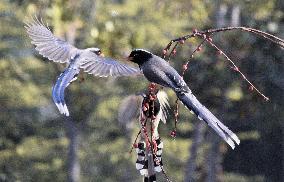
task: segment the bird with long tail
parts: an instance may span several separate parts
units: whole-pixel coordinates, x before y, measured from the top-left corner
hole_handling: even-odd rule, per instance
[[[53,35],[49,27],[43,23],[44,22],[36,17],[30,22],[26,23],[25,27],[28,34],[36,48],[40,55],[47,58],[52,61],[60,63],[67,63],[68,66],[58,78],[55,84],[52,89],[52,97],[54,102],[62,115],[70,116],[64,97],[64,91],[72,81],[76,80],[79,73],[81,69],[85,72],[92,74],[99,77],[118,76],[127,76],[136,75],[141,72],[135,68],[122,64],[115,60],[111,58],[107,58],[103,56],[100,49],[95,47],[83,49],[79,49],[65,41]]]
[[[201,120],[205,121],[213,130],[229,144],[232,149],[236,148],[235,147],[235,143],[239,145],[240,141],[239,138],[218,119],[204,106],[199,102],[187,85],[183,79],[178,73],[168,62],[161,58],[146,50],[142,49],[134,49],[128,57],[128,60],[138,64],[144,75],[150,82],[153,82],[162,86],[170,88],[174,91],[181,102],[192,112]]]

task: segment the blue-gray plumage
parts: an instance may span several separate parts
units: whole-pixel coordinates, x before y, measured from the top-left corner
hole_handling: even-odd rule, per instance
[[[233,150],[235,147],[235,143],[239,144],[241,142],[236,135],[230,130],[220,121],[204,106],[198,101],[189,88],[183,79],[174,68],[170,66],[168,62],[161,58],[153,54],[148,51],[141,49],[134,49],[129,56],[129,60],[133,62],[138,64],[144,75],[149,81],[159,84],[165,87],[168,87],[174,90],[176,94],[179,99],[191,112],[195,113],[200,120],[203,120],[211,127],[216,131],[218,135],[222,137],[231,147]]]
[[[64,71],[65,72],[61,73],[52,89],[52,96],[53,100],[62,115],[63,114],[69,117],[69,111],[67,107],[65,102],[64,95],[65,88],[67,88],[70,83],[76,80],[78,75],[81,69],[74,67],[73,68],[71,63]],[[73,60],[70,61],[73,62],[79,56],[75,56]]]
[[[86,72],[95,76],[103,77],[114,76],[127,76],[136,75],[140,73],[140,71],[136,69],[120,63],[110,58],[106,58],[101,56],[101,51],[99,48],[95,48],[79,49],[75,47],[67,42],[54,36],[48,26],[44,24],[42,20],[38,20],[36,16],[32,22],[26,23],[25,27],[29,36],[32,40],[32,44],[36,45],[36,50],[44,57],[55,62],[63,63],[67,63],[68,67],[64,71],[59,77],[57,81],[52,90],[52,96],[55,103],[61,113],[69,117],[69,112],[65,103],[64,98],[64,91],[67,86],[74,80],[79,73],[81,68],[85,72]]]

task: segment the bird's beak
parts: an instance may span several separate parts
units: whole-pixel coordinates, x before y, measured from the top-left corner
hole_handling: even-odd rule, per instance
[[[105,56],[102,52],[98,55],[101,57],[105,57]]]

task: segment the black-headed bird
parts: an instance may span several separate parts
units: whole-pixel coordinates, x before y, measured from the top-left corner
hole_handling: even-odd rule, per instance
[[[233,150],[235,147],[235,143],[239,145],[240,141],[239,138],[219,120],[204,106],[198,101],[183,79],[173,67],[166,61],[160,57],[157,56],[150,52],[143,49],[134,49],[128,57],[128,60],[138,64],[144,75],[149,81],[170,88],[174,91],[181,102],[192,112],[196,114],[199,119],[204,121],[217,132],[217,134],[225,140],[231,147]]]
[[[35,49],[44,57],[55,62],[63,63],[67,63],[68,65],[64,71],[58,78],[52,90],[52,94],[53,100],[58,108],[61,114],[69,116],[69,112],[64,99],[64,90],[72,81],[76,80],[79,73],[81,69],[88,73],[98,77],[119,76],[127,76],[139,74],[139,70],[120,63],[115,60],[101,56],[101,51],[99,48],[95,48],[79,49],[65,41],[53,35],[49,27],[43,23],[44,22],[36,17],[30,22],[26,23],[25,27],[28,34],[32,41],[31,43],[37,47]]]

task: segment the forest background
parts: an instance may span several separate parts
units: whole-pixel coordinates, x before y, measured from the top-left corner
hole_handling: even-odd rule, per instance
[[[231,26],[249,26],[284,38],[284,0],[246,0],[242,1],[228,0],[207,0],[203,1],[187,0],[157,0],[153,1],[121,0],[54,0],[50,1],[18,0],[0,0],[0,6],[0,132],[0,181],[75,181],[142,181],[141,177],[135,167],[136,153],[128,154],[138,130],[138,120],[122,126],[117,120],[119,107],[123,98],[147,88],[148,83],[144,77],[122,78],[99,78],[84,74],[79,75],[79,80],[70,85],[66,92],[66,98],[72,117],[67,119],[60,115],[51,98],[51,88],[64,66],[51,62],[39,55],[31,44],[24,28],[24,22],[30,21],[35,13],[43,18],[57,36],[65,39],[80,48],[93,47],[100,47],[105,55],[120,59],[128,55],[133,48],[144,48],[162,56],[162,50],[171,39],[191,33],[193,29],[203,30],[211,28]],[[168,176],[174,181],[186,181],[190,178],[195,181],[258,182],[266,181],[279,182],[284,180],[284,69],[283,50],[265,39],[240,31],[219,33],[213,40],[230,57],[256,86],[271,99],[267,102],[254,92],[249,91],[249,86],[240,76],[231,69],[229,63],[213,49],[205,44],[191,61],[185,79],[197,98],[240,137],[241,144],[232,150],[207,126],[192,115],[181,105],[177,136],[174,140],[169,133],[174,126],[173,110],[176,97],[172,91],[167,90],[172,108],[167,125],[160,124],[160,131],[164,144],[163,163]],[[177,54],[170,62],[179,72],[200,40],[193,39],[177,49]],[[157,181],[165,181],[164,176],[160,173]],[[192,155],[195,150],[196,156]]]

